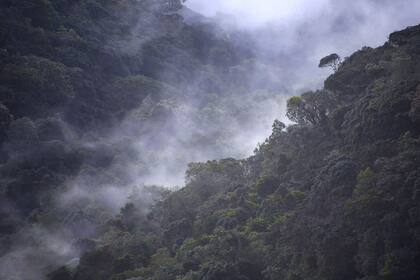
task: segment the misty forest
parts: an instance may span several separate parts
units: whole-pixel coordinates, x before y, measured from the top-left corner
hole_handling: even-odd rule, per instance
[[[0,280],[420,280],[420,1],[415,0],[72,0],[0,0]]]

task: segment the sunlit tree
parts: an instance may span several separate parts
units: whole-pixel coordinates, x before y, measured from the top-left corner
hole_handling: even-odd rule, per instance
[[[287,113],[286,115],[290,120],[299,124],[304,124],[321,125],[325,124],[326,120],[331,108],[333,107],[335,100],[333,96],[330,92],[326,91],[318,91],[314,92],[310,91],[303,94],[300,97],[296,96],[289,99],[287,103]]]

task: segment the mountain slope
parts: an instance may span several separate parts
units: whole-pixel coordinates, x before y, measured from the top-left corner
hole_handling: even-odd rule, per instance
[[[278,94],[270,90],[279,88],[277,80],[265,79],[256,84],[249,78],[245,83],[242,74],[265,67],[255,59],[252,43],[245,40],[230,40],[226,33],[196,15],[186,21],[181,15],[187,16],[192,12],[182,8],[181,1],[131,0],[56,0],[6,0],[0,2],[0,279],[42,279],[47,272],[92,248],[92,242],[127,201],[142,203],[143,216],[154,203],[169,192],[159,187],[144,187],[153,184],[171,187],[182,184],[187,162],[235,154],[239,156],[248,151],[249,147],[234,146],[239,131],[256,127],[254,119],[262,119],[269,125],[274,117],[266,115],[267,107]]]
[[[124,153],[111,145],[116,145],[113,134],[135,138],[146,138],[157,143],[161,133],[156,128],[169,131],[176,108],[191,94],[184,84],[187,79],[197,81],[193,94],[199,95],[212,87],[212,94],[226,88],[220,77],[224,76],[219,69],[225,69],[229,63],[236,65],[246,58],[250,58],[250,53],[233,52],[234,45],[215,36],[208,27],[195,27],[184,24],[180,16],[168,12],[167,1],[52,1],[34,0],[29,1],[2,1],[1,6],[0,78],[1,170],[2,178],[1,191],[17,210],[25,216],[40,206],[44,190],[54,189],[80,173],[84,164],[93,168],[105,169],[114,163],[114,158]],[[216,50],[232,56],[231,61],[217,62],[212,59],[210,53]],[[132,127],[130,133],[118,128],[124,125]],[[200,84],[200,76],[213,77]],[[209,102],[202,101],[204,110]],[[197,140],[183,139],[187,142]],[[38,187],[32,182],[39,182]],[[132,148],[132,144],[124,143]]]
[[[326,80],[324,89],[289,99],[287,116],[298,123],[287,127],[279,121],[274,122],[272,135],[256,149],[254,155],[244,160],[226,159],[188,165],[186,186],[178,191],[142,186],[148,183],[174,182],[165,175],[179,174],[187,162],[228,154],[235,146],[247,146],[255,133],[256,119],[271,122],[272,102],[282,89],[281,77],[274,79],[266,58],[259,62],[252,42],[244,33],[228,34],[194,15],[186,19],[188,11],[176,12],[182,8],[180,1],[130,0],[5,0],[0,3],[0,277],[4,279],[65,279],[207,279],[419,279],[420,245],[420,149],[420,59],[420,25],[392,34],[385,45],[376,49],[364,48],[345,60],[336,73]]]
[[[82,256],[76,271],[63,268],[50,275],[52,279],[267,279],[418,279],[420,275],[418,264],[420,260],[420,138],[419,108],[420,90],[420,25],[392,34],[385,45],[376,49],[364,48],[345,60],[336,73],[326,79],[324,89],[291,98],[288,104],[288,116],[295,116],[300,123],[286,127],[276,120],[272,135],[256,149],[254,156],[244,160],[229,159],[190,164],[187,174],[187,187],[172,193],[155,206],[150,214],[144,216],[136,210],[142,207],[135,203],[126,205],[97,241],[95,250]]]

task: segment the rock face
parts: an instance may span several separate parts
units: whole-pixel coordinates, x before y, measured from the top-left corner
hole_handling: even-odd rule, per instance
[[[109,227],[107,231],[118,236],[125,236],[126,244],[139,242],[145,245],[146,251],[130,251],[130,244],[116,250],[114,242],[104,242],[97,249],[97,254],[112,255],[114,266],[124,257],[136,258],[140,255],[144,257],[141,262],[131,261],[124,272],[107,271],[109,279],[129,279],[134,276],[143,279],[293,279],[362,279],[366,280],[405,279],[420,279],[420,131],[418,109],[420,86],[420,25],[391,34],[389,42],[377,49],[363,48],[344,61],[333,75],[327,79],[323,91],[305,93],[303,98],[290,103],[290,111],[297,102],[308,110],[293,111],[303,122],[287,127],[275,125],[273,133],[256,151],[254,156],[242,161],[230,159],[190,165],[187,187],[173,193],[156,205],[144,223],[158,225],[147,232],[138,227],[128,232]],[[90,271],[101,264],[92,259],[67,279],[104,279],[84,273],[87,264]],[[311,119],[298,114],[312,114],[316,112],[320,117],[317,122],[305,121]]]

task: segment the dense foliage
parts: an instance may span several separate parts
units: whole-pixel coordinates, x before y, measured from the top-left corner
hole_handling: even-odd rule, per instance
[[[188,181],[186,187],[173,193],[157,204],[144,222],[133,225],[126,208],[122,209],[118,224],[109,227],[99,239],[96,249],[82,257],[78,268],[74,272],[61,268],[50,279],[257,279],[418,279],[420,254],[419,184],[420,149],[418,107],[420,75],[420,25],[391,35],[389,42],[377,49],[365,48],[349,57],[333,76],[327,78],[323,91],[306,93],[289,101],[289,114],[296,117],[297,124],[286,127],[277,120],[273,126],[273,134],[255,150],[255,155],[245,160],[229,159],[190,164],[187,174]],[[146,231],[145,225],[159,225]]]
[[[127,144],[104,142],[135,108],[136,135],[146,134],[159,137],[156,127],[161,130],[178,108],[181,99],[189,98],[187,81],[195,80],[194,94],[205,100],[196,99],[201,104],[196,113],[207,112],[202,121],[219,118],[211,108],[218,104],[202,93],[210,91],[215,96],[228,87],[224,82],[226,75],[218,70],[229,65],[235,65],[252,55],[245,50],[233,52],[234,46],[228,42],[217,38],[206,25],[201,27],[185,25],[179,15],[168,13],[168,6],[180,6],[179,1],[114,1],[110,0],[62,1],[35,0],[21,1],[7,0],[0,2],[0,99],[1,189],[3,205],[10,204],[23,219],[35,209],[42,209],[42,205],[49,207],[44,190],[52,191],[57,188],[63,188],[63,183],[86,170],[101,172],[131,151],[121,150],[122,146],[131,147]],[[221,62],[211,55],[221,51],[226,58]],[[9,206],[4,206],[2,211],[9,212]]]
[[[246,48],[238,48],[231,42],[217,36],[209,24],[187,25],[176,11],[182,7],[180,1],[132,0],[115,1],[111,0],[50,1],[46,0],[6,0],[0,2],[0,262],[0,279],[12,272],[19,276],[7,275],[11,279],[31,278],[40,279],[37,275],[28,276],[27,270],[15,271],[3,259],[14,260],[13,266],[21,265],[13,253],[24,248],[50,247],[50,241],[39,233],[39,228],[72,241],[92,236],[114,214],[90,197],[79,197],[63,204],[63,194],[72,193],[78,185],[88,186],[88,192],[102,194],[104,186],[129,187],[132,183],[130,166],[135,165],[140,176],[147,175],[160,159],[143,148],[141,157],[137,157],[138,150],[136,138],[155,145],[154,150],[166,145],[169,141],[161,135],[174,135],[174,123],[172,118],[176,112],[200,116],[200,122],[205,125],[234,114],[231,109],[242,110],[242,105],[230,107],[235,98],[228,94],[234,86],[226,71],[232,66],[241,71],[241,63],[248,63],[254,55]],[[193,135],[185,140],[184,147],[209,146],[211,150],[215,144],[229,138],[229,131],[214,132],[208,125],[206,131],[192,130]],[[36,259],[45,266],[63,261],[51,251],[33,253],[29,249],[24,258],[31,260]],[[154,199],[144,199],[145,207],[166,192],[159,190],[146,191]],[[75,246],[83,252],[85,246]],[[223,61],[218,57],[221,52],[224,57]],[[190,99],[197,103],[187,104]]]
[[[117,215],[84,197],[66,205],[54,198],[70,189],[69,180],[89,185],[91,192],[102,193],[101,185],[127,185],[127,171],[119,159],[135,161],[127,139],[106,142],[97,140],[107,137],[132,111],[139,116],[135,136],[174,130],[164,122],[173,116],[176,100],[191,97],[189,81],[194,80],[194,93],[200,97],[194,105],[204,120],[218,121],[222,110],[237,114],[247,108],[239,107],[229,110],[235,99],[221,95],[235,88],[246,88],[241,73],[253,58],[252,52],[214,35],[208,25],[187,25],[173,10],[179,9],[179,1],[144,1],[83,0],[77,1],[7,0],[0,2],[0,140],[2,144],[0,174],[0,259],[19,244],[19,249],[46,245],[55,246],[55,239],[47,238],[53,230],[73,241],[73,247],[81,257],[63,266],[66,256],[54,255],[52,250],[40,250],[28,257],[48,264],[44,271],[51,280],[173,280],[318,279],[415,280],[420,278],[420,47],[420,25],[392,34],[385,45],[376,49],[366,47],[347,58],[325,82],[324,89],[289,99],[287,116],[296,123],[287,127],[279,121],[274,122],[272,135],[256,149],[253,156],[244,160],[228,159],[189,164],[186,175],[187,181],[185,188],[171,192],[155,187],[145,188],[142,193],[133,193]],[[11,279],[37,278],[15,264],[0,274]]]

